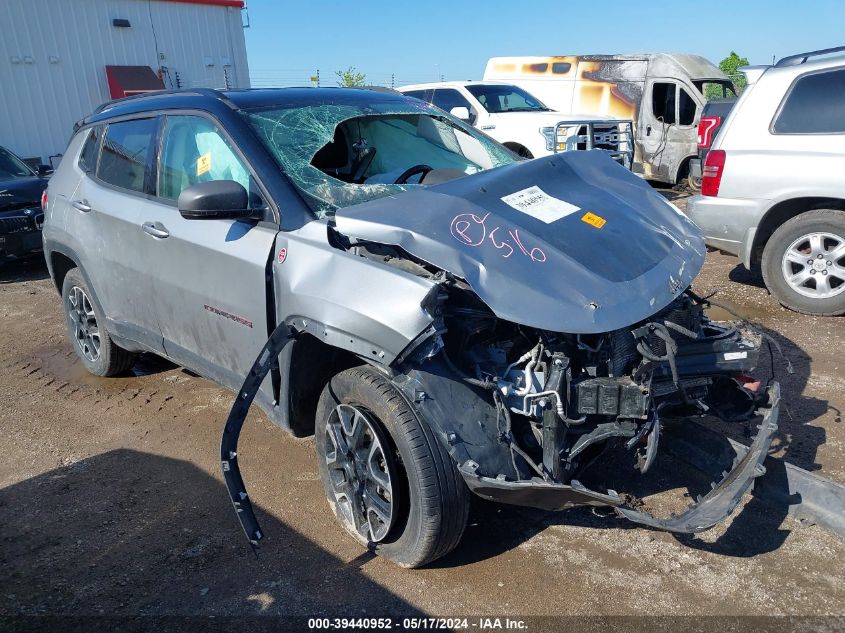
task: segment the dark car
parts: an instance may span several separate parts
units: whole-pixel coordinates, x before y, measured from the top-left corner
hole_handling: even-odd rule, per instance
[[[50,171],[47,166],[41,164],[37,172],[32,169],[18,157],[7,149],[0,147],[0,264],[15,259],[38,253],[42,250],[42,240],[41,229],[43,224],[42,197],[47,187],[47,181],[45,177]]]

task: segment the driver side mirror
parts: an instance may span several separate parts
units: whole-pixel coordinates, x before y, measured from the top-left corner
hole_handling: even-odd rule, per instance
[[[463,106],[459,106],[451,109],[450,114],[459,119],[466,122],[470,122],[470,113],[468,108]]]
[[[253,216],[253,212],[249,207],[249,197],[245,188],[240,184],[231,180],[215,180],[196,184],[183,190],[179,196],[177,203],[180,214],[187,219],[241,219]]]
[[[52,174],[54,171],[51,166],[44,164],[39,164],[36,169],[36,173],[40,176],[44,176]]]

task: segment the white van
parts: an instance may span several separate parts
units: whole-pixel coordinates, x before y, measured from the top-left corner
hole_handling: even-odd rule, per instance
[[[646,53],[647,54],[534,57],[499,57],[488,60],[483,80],[512,82],[535,95],[546,104],[558,112],[586,114],[633,120],[635,141],[634,172],[648,179],[674,184],[685,180],[689,172],[689,161],[697,157],[697,126],[704,103],[710,98],[735,96],[734,86],[727,75],[702,56],[684,54]]]

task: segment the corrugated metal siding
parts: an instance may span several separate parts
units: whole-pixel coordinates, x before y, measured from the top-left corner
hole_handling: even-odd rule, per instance
[[[165,87],[177,87],[177,78],[182,87],[228,87],[237,88],[249,87],[249,74],[240,11],[236,8],[151,0],[1,0],[0,5],[0,24],[4,30],[0,42],[0,144],[25,157],[41,156],[43,160],[64,151],[74,123],[110,97],[105,76],[105,65],[146,65],[155,69],[166,66]],[[113,18],[127,18],[131,28],[112,27]],[[58,59],[57,63],[49,63],[50,56]]]

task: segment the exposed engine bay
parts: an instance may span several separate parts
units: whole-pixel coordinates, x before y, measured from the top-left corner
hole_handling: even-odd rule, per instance
[[[750,332],[713,324],[704,314],[704,301],[689,291],[648,320],[607,334],[575,335],[536,330],[501,321],[477,304],[444,307],[444,357],[467,382],[489,391],[502,419],[501,439],[510,445],[516,470],[523,477],[528,466],[530,474],[565,483],[577,478],[613,438],[622,438],[641,474],[649,471],[659,447],[662,420],[710,414],[732,421],[749,419],[766,394],[757,392],[761,384],[746,375],[756,366],[760,340]]]

